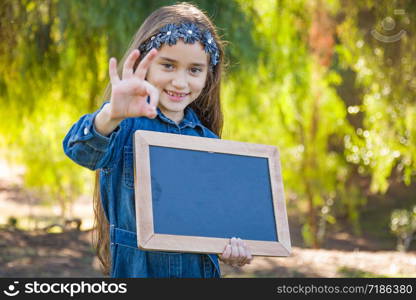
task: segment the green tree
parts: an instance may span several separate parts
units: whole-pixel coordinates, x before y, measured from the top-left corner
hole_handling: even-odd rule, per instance
[[[416,3],[412,1],[362,1],[354,2],[342,0],[344,19],[338,27],[338,33],[341,43],[338,48],[340,68],[351,71],[355,73],[355,84],[359,92],[358,102],[351,104],[348,108],[348,112],[352,117],[361,120],[356,126],[355,134],[349,135],[345,137],[346,157],[349,162],[358,166],[360,174],[369,174],[372,178],[371,191],[384,193],[388,189],[390,177],[395,170],[402,181],[409,185],[415,174],[416,159],[415,142],[416,132],[414,126],[416,119],[416,106],[413,100],[416,95],[416,80],[414,76],[416,69],[416,63],[414,59],[416,52],[416,22]],[[388,39],[383,41],[382,36]]]

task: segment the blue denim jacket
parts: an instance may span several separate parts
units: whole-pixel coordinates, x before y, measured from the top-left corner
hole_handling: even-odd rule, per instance
[[[135,202],[134,196],[133,151],[133,134],[138,129],[213,138],[219,138],[211,131],[202,125],[196,113],[188,106],[185,110],[183,120],[178,124],[168,118],[157,108],[157,118],[151,119],[144,117],[124,119],[117,128],[107,137],[100,135],[93,126],[94,118],[106,103],[95,113],[82,116],[80,120],[74,124],[64,139],[63,143],[64,153],[77,163],[92,170],[100,169],[100,188],[102,205],[110,226],[111,277],[200,277],[205,278],[221,276],[217,255],[210,254],[177,253],[153,251],[143,251],[137,247]]]

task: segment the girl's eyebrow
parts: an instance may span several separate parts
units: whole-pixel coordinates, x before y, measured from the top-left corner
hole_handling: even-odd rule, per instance
[[[170,62],[177,63],[177,61],[173,59],[166,57],[161,57],[159,58]],[[203,63],[190,63],[195,66],[205,67],[207,65]]]

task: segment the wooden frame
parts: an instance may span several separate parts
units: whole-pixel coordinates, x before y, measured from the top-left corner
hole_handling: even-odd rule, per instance
[[[290,236],[283,188],[279,155],[278,149],[274,146],[239,142],[234,141],[200,137],[141,130],[137,130],[134,135],[134,173],[136,210],[138,247],[145,250],[190,252],[203,253],[222,253],[226,244],[229,242],[229,238],[218,238],[191,236],[160,234],[154,232],[153,221],[151,178],[149,146],[160,146],[165,147],[249,156],[263,157],[268,159],[269,170],[276,228],[278,242],[266,241],[244,240],[251,250],[253,255],[264,256],[289,256],[291,252]]]

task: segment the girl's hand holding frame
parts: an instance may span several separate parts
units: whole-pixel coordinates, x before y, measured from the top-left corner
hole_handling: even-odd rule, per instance
[[[226,246],[223,253],[219,255],[219,259],[224,263],[230,265],[234,267],[241,267],[246,264],[250,264],[253,258],[250,249],[242,239],[233,237]]]

